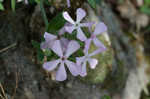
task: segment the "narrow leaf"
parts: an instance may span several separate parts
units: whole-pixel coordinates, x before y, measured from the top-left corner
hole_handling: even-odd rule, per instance
[[[32,46],[37,49],[40,49],[40,43],[36,42],[37,41],[32,40]]]
[[[88,4],[89,3],[91,7],[96,8],[96,0],[88,0]]]
[[[150,8],[146,6],[142,6],[140,9],[141,12],[146,14],[149,15],[150,15]]]
[[[4,10],[3,4],[0,2],[0,10]]]
[[[15,12],[16,0],[11,0],[11,5],[12,11],[14,11]]]
[[[41,61],[44,59],[44,54],[42,50],[37,50],[37,58],[40,62]]]

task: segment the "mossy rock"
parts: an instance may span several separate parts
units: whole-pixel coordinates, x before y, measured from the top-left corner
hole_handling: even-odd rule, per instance
[[[98,59],[99,63],[98,61],[98,64],[95,69],[90,69],[89,65],[88,67],[87,65],[87,76],[86,76],[82,78],[81,77],[81,81],[83,81],[83,82],[92,84],[103,83],[103,82],[105,79],[107,75],[110,71],[112,66],[113,56],[113,51],[110,44],[109,44],[110,42],[106,40],[105,36],[103,35],[101,35],[98,37],[101,42],[105,45],[107,49],[106,51],[95,56],[92,56],[97,59]],[[93,50],[98,49],[93,45],[95,44],[91,44],[90,50],[89,53],[95,51]]]

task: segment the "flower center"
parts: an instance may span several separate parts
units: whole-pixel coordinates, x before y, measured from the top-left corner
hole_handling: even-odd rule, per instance
[[[77,29],[80,25],[80,23],[76,23],[75,26]]]
[[[61,59],[63,60],[63,61],[67,59],[64,55]]]
[[[59,34],[56,39],[59,40],[60,40],[61,36]]]
[[[86,56],[85,54],[85,59],[86,61],[89,57],[88,53]]]

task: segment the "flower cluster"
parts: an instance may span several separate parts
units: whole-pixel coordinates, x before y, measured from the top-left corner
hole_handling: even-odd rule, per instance
[[[78,8],[76,12],[76,21],[74,21],[68,13],[69,12],[63,12],[63,16],[66,21],[68,21],[64,26],[59,32],[58,35],[56,35],[49,33],[45,32],[44,36],[45,40],[45,41],[41,43],[41,49],[47,49],[51,50],[59,57],[58,59],[54,59],[43,64],[43,68],[48,71],[58,70],[56,72],[56,77],[55,77],[57,81],[62,81],[66,80],[67,76],[65,66],[67,67],[73,76],[75,76],[79,75],[83,77],[87,75],[86,67],[88,63],[91,69],[95,69],[96,65],[98,64],[98,60],[91,57],[102,52],[106,50],[106,47],[101,43],[97,37],[97,36],[106,31],[107,31],[107,28],[105,24],[101,22],[97,24],[96,23],[95,29],[94,31],[90,31],[89,37],[87,37],[82,29],[82,27],[86,27],[91,30],[93,29],[91,29],[94,24],[93,22],[81,23],[82,19],[86,16],[86,12],[81,8]],[[75,40],[69,40],[63,37],[63,36],[65,33],[69,33],[69,35],[73,35],[73,31],[77,31],[76,36],[76,37],[79,41],[84,43],[84,48],[81,48],[81,45]],[[76,57],[76,62],[70,61],[69,59],[73,54],[79,50],[80,49],[82,49],[84,56],[78,57]],[[89,49],[92,42],[97,48],[96,50],[91,53],[89,53]]]

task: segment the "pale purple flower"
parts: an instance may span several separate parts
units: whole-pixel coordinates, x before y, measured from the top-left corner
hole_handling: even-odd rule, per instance
[[[103,47],[99,48],[91,53],[89,55],[88,51],[90,47],[91,44],[89,43],[84,43],[86,44],[84,50],[85,51],[83,51],[85,56],[79,57],[76,58],[78,69],[80,76],[84,77],[85,76],[87,75],[86,66],[87,66],[87,62],[88,62],[91,69],[95,69],[96,65],[98,64],[98,60],[94,58],[91,57],[93,56],[104,51],[106,49]],[[89,42],[89,40],[85,41],[88,42]]]
[[[78,8],[76,13],[77,17],[77,20],[75,21],[72,19],[68,13],[69,12],[64,12],[63,15],[64,19],[65,19],[70,23],[72,24],[70,26],[66,26],[66,31],[70,33],[71,33],[75,30],[77,30],[77,38],[82,41],[85,41],[87,38],[83,32],[81,28],[82,27],[88,27],[92,26],[93,23],[89,22],[91,23],[80,23],[82,19],[86,16],[86,12],[81,8]]]
[[[70,2],[70,0],[67,0],[67,4],[68,8],[71,7]]]
[[[47,32],[44,33],[45,42],[42,42],[41,45],[41,49],[51,49],[51,48],[54,44],[54,42],[59,38],[55,35],[51,34]]]
[[[98,60],[94,58],[91,57],[97,54],[96,50],[95,52],[89,54],[88,52],[84,52],[85,56],[79,57],[76,58],[78,68],[79,74],[83,77],[87,75],[86,67],[87,65],[87,61],[89,64],[91,69],[95,69],[96,65],[98,64]]]
[[[86,46],[90,46],[91,42],[92,42],[92,40],[95,45],[96,46],[99,48],[105,49],[106,51],[106,48],[99,40],[96,36],[102,34],[102,33],[107,31],[107,26],[103,23],[101,22],[97,24],[93,33],[91,33],[91,37],[84,42],[87,43]]]
[[[62,35],[66,32],[67,32],[65,28],[67,27],[65,26],[71,26],[71,24],[67,22],[66,22],[63,27],[59,30],[58,34],[61,35]]]
[[[40,48],[44,50],[45,49],[52,50],[50,49],[54,46],[56,45],[54,45],[55,41],[59,39],[62,46],[63,53],[65,51],[68,45],[69,41],[68,39],[64,38],[63,37],[59,38],[60,35],[58,36],[45,32],[44,36],[45,40],[45,42],[42,42],[40,46],[42,47]]]
[[[67,45],[69,41],[66,39],[60,36],[62,35],[66,32],[65,27],[66,26],[70,25],[68,24],[70,23],[66,23],[64,26],[64,27],[61,28],[58,33],[58,36],[51,34],[47,32],[44,33],[45,42],[42,42],[41,45],[41,49],[51,49],[51,48],[54,44],[55,41],[59,39],[60,39],[61,43],[62,45],[62,42],[65,48],[66,46]],[[60,38],[60,37],[61,37],[62,38]],[[64,51],[64,48],[63,49]]]
[[[75,63],[69,60],[68,59],[69,55],[70,56],[80,48],[80,45],[75,41],[70,41],[67,47],[67,48],[64,53],[63,53],[61,45],[59,40],[56,40],[54,44],[54,45],[56,45],[51,48],[53,51],[54,52],[60,57],[59,59],[50,61],[51,62],[46,62],[43,64],[43,68],[47,70],[48,71],[52,71],[59,65],[58,69],[56,73],[56,80],[58,81],[62,81],[66,80],[67,76],[67,74],[65,68],[65,63],[67,67],[72,74],[72,75],[76,76],[78,75],[78,71]]]

